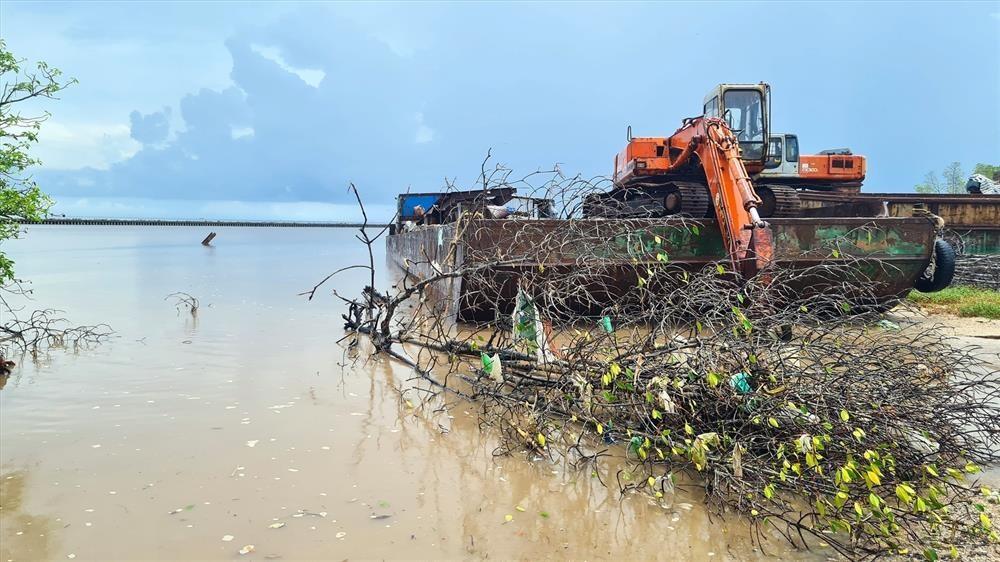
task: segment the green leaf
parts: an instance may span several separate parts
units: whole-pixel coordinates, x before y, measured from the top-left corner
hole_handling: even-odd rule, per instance
[[[896,486],[896,495],[902,503],[908,504],[912,502],[915,491],[912,487],[904,483]]]
[[[873,484],[871,485],[877,486],[881,484],[880,477],[876,470],[870,470],[866,472],[867,479]]]
[[[879,508],[882,502],[881,498],[874,493],[870,493],[868,497],[869,503],[873,508]]]
[[[842,409],[839,414],[840,418],[843,422],[848,422],[850,418],[850,416],[847,410]]]

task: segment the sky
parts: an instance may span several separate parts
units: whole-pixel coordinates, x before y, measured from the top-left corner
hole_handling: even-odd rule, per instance
[[[610,175],[614,155],[625,145],[628,125],[637,136],[668,136],[684,117],[700,114],[704,95],[719,82],[768,82],[772,88],[772,131],[798,133],[803,154],[844,146],[868,157],[867,191],[910,191],[927,173],[959,160],[967,173],[976,162],[1000,163],[1000,1],[921,3],[433,3],[95,3],[22,2],[0,1],[0,36],[18,57],[48,62],[80,81],[43,108],[53,114],[43,127],[36,153],[44,163],[34,176],[58,202],[56,212],[81,216],[353,220],[358,214],[347,186],[354,182],[374,215],[389,217],[397,192],[441,190],[447,179],[471,187],[489,149],[495,162],[525,173],[557,164],[566,174]]]

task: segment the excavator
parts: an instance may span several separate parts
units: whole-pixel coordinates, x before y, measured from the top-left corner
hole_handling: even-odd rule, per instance
[[[631,137],[626,147],[615,158],[613,180],[616,188],[607,193],[589,195],[584,204],[584,215],[588,217],[654,217],[685,215],[697,218],[716,216],[726,248],[737,270],[747,277],[753,276],[770,261],[773,247],[769,228],[761,212],[764,202],[755,190],[751,175],[762,171],[767,163],[769,132],[768,100],[771,90],[766,83],[754,84],[720,84],[708,95],[704,115],[684,119],[681,127],[670,137]],[[786,202],[775,200],[772,205],[775,210]],[[787,193],[794,198],[794,188],[787,188]],[[786,189],[777,189],[778,194],[786,194]]]
[[[613,189],[607,193],[591,194],[585,199],[583,213],[587,218],[657,218],[675,216],[717,219],[724,243],[736,269],[746,277],[753,276],[772,260],[774,253],[773,234],[766,219],[803,217],[800,190],[828,191],[856,194],[865,175],[866,161],[845,148],[800,158],[795,135],[770,135],[770,87],[766,84],[725,84],[714,87],[705,98],[702,115],[684,119],[680,128],[670,137],[630,137],[627,145],[614,159]]]
[[[801,191],[816,191],[854,194],[859,193],[867,171],[867,164],[864,156],[855,154],[848,148],[824,150],[814,155],[800,154],[797,134],[773,133],[770,136],[768,157],[763,170],[753,178],[758,185],[776,185],[789,186]]]
[[[864,178],[864,158],[840,151],[817,155],[808,168],[800,160],[797,169],[776,161],[771,126],[768,84],[719,84],[707,95],[703,114],[683,119],[681,127],[668,137],[632,137],[614,160],[613,188],[585,196],[582,216],[552,217],[553,201],[515,197],[511,186],[457,192],[407,193],[399,195],[397,219],[386,238],[387,255],[409,276],[424,280],[440,274],[439,263],[479,272],[475,275],[460,273],[461,281],[441,290],[460,320],[485,320],[513,312],[521,282],[538,274],[558,275],[575,269],[580,258],[594,259],[589,244],[566,243],[566,238],[585,232],[607,243],[598,257],[608,273],[602,277],[600,292],[571,305],[595,313],[636,286],[636,264],[658,263],[661,257],[633,247],[629,242],[636,233],[648,234],[669,253],[670,264],[685,271],[697,271],[718,260],[731,260],[731,271],[746,280],[759,274],[771,280],[769,266],[806,268],[831,258],[860,269],[843,279],[830,269],[824,276],[810,275],[796,278],[787,288],[787,295],[821,295],[832,282],[864,283],[858,296],[865,306],[891,305],[913,288],[929,293],[947,287],[954,272],[954,251],[938,236],[941,222],[931,217],[888,217],[883,213],[825,208],[800,209],[801,198],[810,193],[833,197],[837,188]],[[707,220],[696,229],[682,229],[687,217]],[[783,161],[794,136],[782,135]],[[469,220],[460,230],[454,224]]]

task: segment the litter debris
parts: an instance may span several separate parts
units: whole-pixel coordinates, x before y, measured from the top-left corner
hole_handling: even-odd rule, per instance
[[[887,319],[882,319],[877,322],[878,326],[884,329],[889,330],[897,331],[901,329],[898,324]]]
[[[729,382],[731,387],[732,387],[740,394],[746,394],[752,391],[749,381],[749,375],[743,371],[735,374],[731,377]]]
[[[500,359],[499,354],[495,354],[491,357],[485,353],[481,353],[481,360],[484,372],[486,372],[494,382],[503,383],[502,366]]]

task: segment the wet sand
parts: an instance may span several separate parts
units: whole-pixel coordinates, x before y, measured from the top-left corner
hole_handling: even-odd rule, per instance
[[[310,302],[296,295],[333,270],[368,258],[347,229],[221,229],[212,249],[198,245],[206,232],[182,227],[36,227],[10,247],[21,273],[34,281],[36,304],[61,308],[76,323],[109,322],[118,334],[108,345],[77,353],[58,352],[20,364],[0,394],[0,560],[245,559],[424,558],[746,560],[766,557],[749,543],[747,524],[739,519],[710,519],[694,493],[681,491],[663,508],[643,496],[620,497],[614,482],[620,464],[613,460],[601,466],[606,489],[593,474],[544,459],[494,456],[495,438],[478,427],[475,405],[430,398],[415,390],[408,369],[382,360],[351,364],[335,341],[342,335],[341,306],[329,295]],[[200,297],[202,305],[196,318],[178,311],[163,297],[178,290]],[[349,271],[332,283],[343,294],[356,294],[365,281],[365,271]],[[795,552],[776,539],[767,544],[768,555],[817,560],[830,553]],[[252,553],[239,555],[245,545],[255,545]]]

